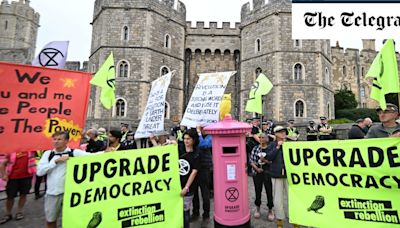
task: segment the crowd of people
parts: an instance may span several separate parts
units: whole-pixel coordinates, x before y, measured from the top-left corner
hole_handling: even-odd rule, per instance
[[[181,190],[181,195],[184,199],[184,228],[189,227],[190,223],[200,218],[200,202],[203,208],[201,227],[208,227],[210,222],[210,200],[213,196],[213,188],[212,137],[205,132],[203,127],[199,125],[195,128],[189,129],[179,125],[171,129],[171,136],[167,133],[157,136],[151,135],[148,139],[135,140],[133,132],[129,130],[129,124],[122,123],[121,128],[107,131],[103,128],[92,128],[87,130],[83,139],[80,149],[72,149],[68,147],[69,139],[69,132],[62,131],[52,134],[53,149],[45,151],[17,152],[5,155],[3,160],[0,164],[0,177],[7,182],[6,191],[7,197],[6,201],[5,214],[0,220],[1,225],[13,219],[19,220],[24,218],[23,209],[32,185],[32,180],[35,175],[35,200],[40,198],[44,195],[39,191],[41,182],[46,182],[44,206],[47,227],[57,227],[57,220],[61,214],[65,180],[66,162],[72,157],[97,155],[101,153],[174,144],[178,145],[180,165],[186,165],[191,168],[185,172],[180,172]],[[252,130],[246,136],[246,152],[248,156],[248,175],[253,178],[255,196],[253,217],[258,220],[261,216],[262,193],[263,185],[266,193],[268,212],[266,213],[268,220],[276,222],[278,228],[283,226],[283,222],[288,215],[285,201],[287,197],[288,185],[282,149],[286,141],[298,141],[301,137],[292,120],[287,120],[287,126],[276,125],[271,121],[261,122],[258,117],[251,120]],[[396,121],[399,116],[398,106],[388,103],[385,111],[380,108],[376,109],[381,123],[373,125],[370,118],[358,119],[348,132],[349,139],[378,138],[393,136],[400,136],[400,126]],[[306,141],[327,140],[332,139],[332,128],[327,122],[327,117],[320,117],[321,123],[317,125],[311,120],[306,130]],[[14,199],[19,196],[16,212],[14,217],[12,211],[14,204]]]

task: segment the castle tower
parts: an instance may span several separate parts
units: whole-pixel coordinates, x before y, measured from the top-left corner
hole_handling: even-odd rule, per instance
[[[113,52],[116,70],[116,91],[117,103],[113,110],[112,125],[118,127],[120,122],[127,122],[136,127],[144,111],[151,86],[152,81],[169,71],[177,71],[172,79],[166,98],[166,120],[180,120],[183,114],[184,49],[185,43],[186,10],[184,4],[178,1],[174,9],[174,0],[134,0],[130,1],[112,0],[96,0],[94,8],[91,50],[88,69],[92,72],[96,72],[111,52]],[[106,121],[110,116],[110,112],[104,109],[99,101],[100,89],[93,88],[91,99],[88,126],[91,126],[91,121],[103,127],[109,125]]]
[[[40,17],[29,4],[29,0],[12,1],[10,4],[7,0],[2,0],[0,7],[0,61],[5,61],[23,63],[30,63],[34,57],[35,49]]]
[[[364,39],[362,40],[363,44],[363,50],[368,50],[375,51],[375,39]]]
[[[323,115],[334,119],[334,94],[331,84],[332,80],[331,73],[331,49],[329,40],[292,40],[291,23],[291,0],[271,0],[267,3],[263,0],[253,0],[253,7],[251,11],[249,3],[243,5],[241,13],[241,84],[241,111],[243,119],[250,116],[244,110],[249,91],[258,74],[262,72],[270,79],[274,86],[271,92],[264,97],[263,111],[264,117],[278,121],[285,121],[289,119],[294,119],[298,122],[305,122],[319,117]]]

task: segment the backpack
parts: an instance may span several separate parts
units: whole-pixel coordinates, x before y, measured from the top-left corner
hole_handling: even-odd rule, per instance
[[[72,149],[66,153],[61,153],[64,154],[68,154],[69,157],[74,157],[73,153],[74,149]],[[55,152],[53,151],[51,151],[49,156],[48,161],[50,162],[53,157],[55,156]]]

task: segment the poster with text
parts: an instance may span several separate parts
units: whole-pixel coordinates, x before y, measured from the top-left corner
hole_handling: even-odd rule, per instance
[[[183,199],[180,195],[181,189],[179,171],[178,152],[177,145],[171,145],[144,149],[113,152],[91,156],[70,158],[67,162],[67,168],[63,208],[63,228],[87,227],[108,228],[125,227],[146,227],[159,228],[174,227],[179,228],[183,226]]]
[[[229,81],[230,77],[236,73],[236,71],[232,71],[230,72],[221,72],[200,74],[198,81],[194,89],[191,97],[188,104],[184,115],[182,120],[180,124],[187,127],[195,127],[198,125],[207,126],[213,123],[218,122],[219,118],[219,110],[222,97]]]
[[[2,146],[0,149],[0,153],[9,153],[19,151],[23,151],[45,149],[50,149],[53,147],[51,137],[54,132],[59,131],[69,131],[70,135],[70,147],[78,147],[84,126],[88,103],[91,75],[87,73],[46,68],[0,62],[0,142]]]
[[[387,228],[400,226],[399,214],[400,210],[400,155],[399,150],[400,138],[384,138],[382,139],[340,140],[310,142],[288,142],[283,145],[285,163],[289,187],[288,195],[289,217],[291,223],[312,227],[359,227],[366,228],[378,227]]]

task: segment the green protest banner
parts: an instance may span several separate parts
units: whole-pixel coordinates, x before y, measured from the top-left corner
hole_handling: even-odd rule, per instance
[[[93,156],[77,157],[68,159],[63,207],[63,217],[62,222],[64,228],[86,227],[90,228],[131,227],[138,227],[148,225],[144,227],[183,227],[183,200],[180,196],[181,189],[179,171],[178,152],[176,144],[171,146],[155,147],[146,149],[112,152]]]
[[[308,142],[290,142],[284,144],[284,158],[289,186],[288,193],[289,217],[291,223],[314,227],[360,227],[364,228],[373,227],[399,227],[400,195],[400,155],[399,150],[400,138],[386,138],[384,139],[374,139]]]

